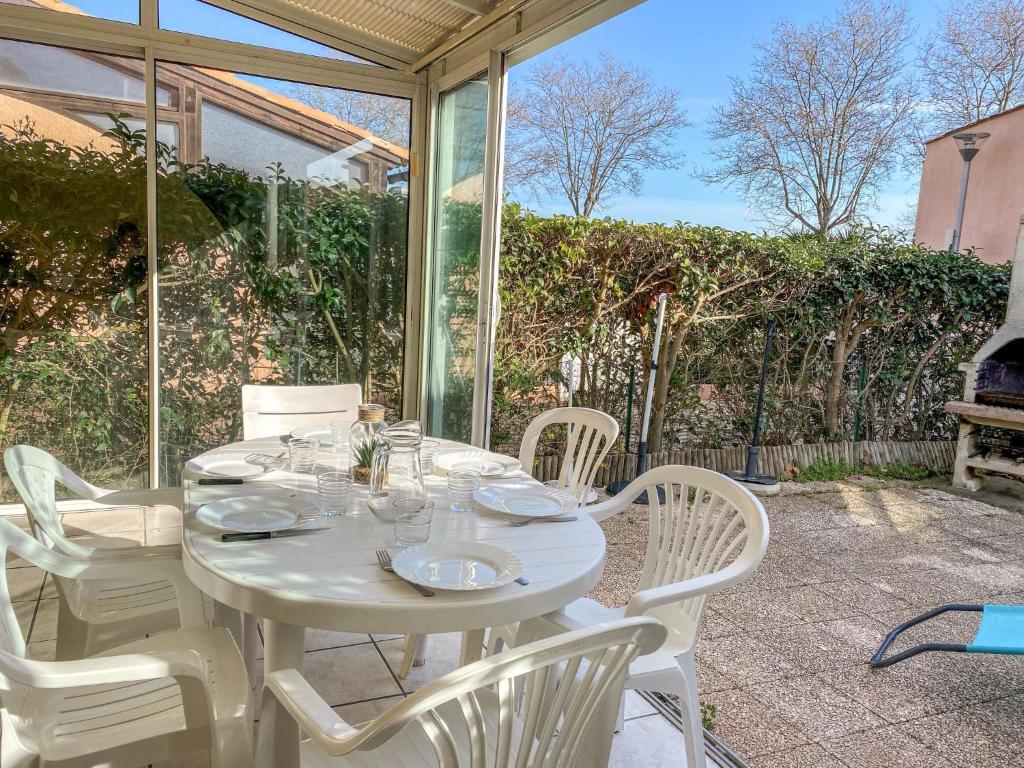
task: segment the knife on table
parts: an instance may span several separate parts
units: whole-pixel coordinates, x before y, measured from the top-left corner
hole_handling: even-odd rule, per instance
[[[250,532],[240,533],[225,533],[220,536],[221,542],[229,542],[262,540],[288,536],[296,536],[316,533],[328,529],[323,527],[316,528],[289,529],[278,531]]]

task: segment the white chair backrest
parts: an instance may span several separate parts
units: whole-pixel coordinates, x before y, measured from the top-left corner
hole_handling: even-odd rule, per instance
[[[665,465],[648,471],[603,506],[625,508],[643,491],[647,491],[649,518],[649,537],[643,570],[637,587],[639,591],[714,574],[722,576],[718,589],[742,581],[756,570],[768,546],[768,521],[762,503],[744,487],[717,472],[697,467],[677,465]],[[706,598],[706,593],[673,606],[689,621],[699,621]],[[662,621],[671,622],[671,614],[659,614]],[[662,490],[664,502],[659,499],[658,487]]]
[[[362,390],[359,384],[306,386],[248,385],[242,386],[243,439],[249,440],[286,434],[293,429],[300,427],[325,425],[335,421],[356,422],[358,415],[357,410],[362,398]]]
[[[535,418],[526,429],[521,442],[519,457],[525,471],[531,473],[539,439],[544,429],[555,424],[563,424],[567,426],[566,447],[556,485],[569,493],[582,503],[591,489],[601,463],[618,437],[619,427],[614,418],[598,410],[574,407],[560,407],[546,411]]]
[[[660,623],[648,617],[639,617],[567,633],[498,654],[458,669],[427,685],[365,726],[360,750],[377,749],[413,722],[421,727],[433,747],[440,768],[566,768],[572,766],[588,727],[614,728],[615,707],[607,704],[618,701],[629,665],[639,655],[653,652],[664,642],[667,632]],[[497,725],[489,732],[484,723],[482,698],[498,694]],[[468,735],[468,752],[458,747],[452,734]],[[516,691],[521,680],[523,694],[522,705],[518,714]],[[603,724],[594,720],[605,711],[613,716]]]
[[[27,711],[25,703],[31,690],[23,683],[33,678],[33,668],[41,663],[24,658],[26,654],[25,639],[21,631],[11,598],[6,566],[0,572],[0,703],[12,719],[6,719],[5,723],[15,722],[29,731],[24,733],[19,727],[19,738],[23,740],[33,732],[47,726],[48,722]],[[83,567],[70,558],[48,549],[8,520],[0,518],[0,562],[6,564],[9,551],[39,568],[72,581]]]
[[[79,545],[65,535],[56,504],[56,483],[61,484],[79,496],[90,499],[110,492],[87,483],[47,452],[31,446],[18,445],[7,448],[4,453],[5,467],[26,508],[31,529],[36,538],[46,546],[73,557],[87,558],[95,551],[91,548]]]

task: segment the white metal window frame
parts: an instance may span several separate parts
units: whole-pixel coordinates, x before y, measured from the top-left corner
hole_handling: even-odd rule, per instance
[[[418,402],[420,342],[419,317],[422,313],[419,286],[422,281],[424,186],[418,167],[424,154],[423,107],[426,77],[383,67],[328,59],[159,29],[157,0],[141,0],[139,25],[51,10],[0,3],[0,38],[79,49],[134,58],[143,62],[146,82],[147,165],[148,348],[149,452],[148,470],[151,488],[159,485],[160,436],[159,423],[160,404],[157,185],[156,146],[157,106],[155,96],[157,62],[217,68],[227,71],[408,99],[411,103],[411,133],[406,310],[406,338],[403,375],[403,407],[415,409]]]

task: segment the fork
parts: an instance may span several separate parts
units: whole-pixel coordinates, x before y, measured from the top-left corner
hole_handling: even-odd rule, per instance
[[[376,554],[380,569],[390,573],[395,573],[392,564],[392,558],[389,552],[385,549],[378,549]],[[405,581],[418,591],[425,597],[433,597],[436,592],[413,582]]]
[[[553,523],[572,522],[579,518],[575,516],[571,516],[569,517],[539,518],[531,518],[519,521],[514,521],[509,524],[513,527],[523,527],[535,522]]]

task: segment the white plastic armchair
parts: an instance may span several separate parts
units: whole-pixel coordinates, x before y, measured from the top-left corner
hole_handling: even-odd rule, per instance
[[[360,728],[344,722],[294,669],[269,674],[264,695],[272,695],[309,738],[303,745],[303,765],[334,766],[388,766],[392,768],[568,768],[599,768],[607,765],[616,710],[627,668],[639,655],[653,652],[665,640],[665,629],[655,620],[643,616],[543,640],[463,667],[436,680]],[[516,701],[516,681],[521,681],[526,693],[519,707]]]
[[[86,481],[49,453],[38,448],[25,445],[16,445],[5,449],[4,459],[9,471],[10,462],[29,464],[45,469],[53,475],[56,481],[78,498],[94,502],[99,506],[92,509],[115,507],[133,507],[170,506],[180,510],[183,504],[183,489],[179,487],[170,487],[155,489],[135,489],[115,490],[97,486]]]
[[[57,483],[71,482],[77,487],[86,481],[68,479],[69,470],[44,451],[27,446],[12,446],[3,453],[6,469],[26,508],[33,535],[45,547],[68,557],[80,567],[93,567],[93,577],[86,581],[53,572],[59,599],[56,657],[60,660],[83,658],[113,646],[163,630],[206,624],[207,613],[202,595],[183,573],[180,545],[151,547],[105,548],[84,545],[66,535],[55,501]]]
[[[283,435],[298,427],[326,425],[334,421],[356,421],[358,407],[363,396],[360,384],[342,384],[337,385],[302,386],[244,385],[242,391],[243,436],[247,440]]]
[[[533,465],[540,436],[547,427],[557,424],[565,424],[568,431],[565,449],[558,478],[550,484],[568,492],[581,503],[586,502],[601,464],[619,435],[619,427],[614,418],[598,410],[575,407],[559,407],[544,412],[532,420],[525,431],[520,446],[519,459],[525,471],[532,474]]]
[[[202,749],[210,751],[213,768],[242,768],[251,764],[251,713],[248,684],[238,651],[226,630],[195,628],[165,633],[111,650],[102,656],[73,661],[42,662],[25,658],[26,645],[12,605],[5,568],[0,574],[0,763],[6,768],[39,768],[43,766],[132,768]],[[125,563],[114,561],[83,563],[46,547],[8,521],[0,519],[0,562],[5,562],[9,551],[63,579],[77,582],[104,581],[121,576]],[[154,557],[151,564],[159,569],[161,560]]]
[[[611,499],[585,508],[598,521],[623,511],[645,490],[649,501],[649,535],[644,564],[637,590],[624,608],[610,609],[588,599],[576,601],[560,611],[520,625],[515,640],[516,646],[558,632],[569,631],[622,617],[649,616],[659,619],[668,628],[668,637],[662,650],[631,665],[625,687],[679,695],[684,712],[684,741],[690,768],[706,767],[694,649],[707,596],[746,580],[757,569],[767,549],[769,530],[764,507],[748,490],[723,475],[697,467],[670,465],[651,469]]]

